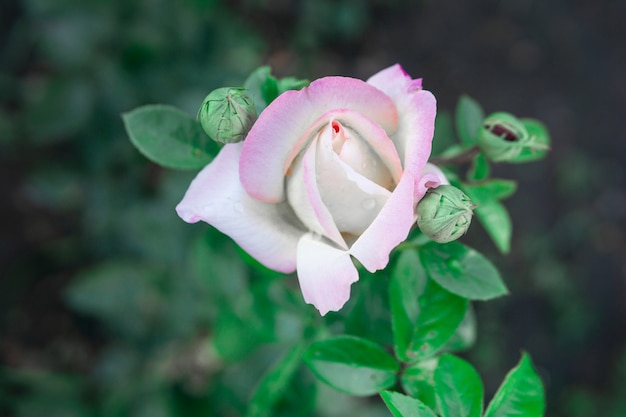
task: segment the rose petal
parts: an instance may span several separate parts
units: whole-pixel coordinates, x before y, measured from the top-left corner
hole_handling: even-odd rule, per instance
[[[392,100],[379,90],[360,80],[343,77],[325,77],[311,83],[309,87],[296,91],[287,91],[272,102],[261,114],[246,138],[240,164],[240,176],[242,184],[251,196],[266,202],[279,202],[285,199],[284,180],[284,168],[288,158],[299,139],[319,117],[330,110],[339,109],[352,109],[375,121],[389,133],[396,130],[398,114]]]
[[[450,184],[444,173],[437,166],[430,163],[427,163],[423,169],[420,177],[415,186],[415,191],[414,195],[417,202],[419,202],[429,188],[436,188],[440,185],[445,185]]]
[[[351,246],[350,253],[363,264],[366,269],[371,272],[382,269],[388,264],[390,252],[400,243],[406,239],[415,220],[415,209],[416,201],[414,197],[414,178],[406,172],[403,177],[385,205],[371,224]]]
[[[332,216],[323,202],[318,189],[316,163],[316,145],[314,142],[303,155],[301,160],[294,164],[293,171],[287,180],[287,195],[288,201],[298,217],[308,229],[327,237],[346,249],[348,248],[344,239],[337,228]]]
[[[201,220],[210,224],[230,237],[252,256],[267,267],[282,272],[293,272],[296,268],[296,249],[297,243],[306,230],[300,223],[286,203],[278,204],[268,204],[255,200],[248,195],[239,181],[239,159],[242,148],[242,143],[225,145],[213,162],[203,169],[192,182],[184,197],[176,208],[178,215],[187,222],[194,223]]]
[[[292,150],[286,162],[284,173],[288,174],[293,161],[302,150],[304,146],[317,136],[322,129],[326,127],[334,120],[338,121],[342,125],[348,127],[350,131],[355,132],[359,137],[359,142],[360,147],[375,158],[380,160],[388,172],[396,183],[399,181],[402,174],[402,163],[395,148],[394,144],[383,129],[377,124],[360,113],[347,109],[338,109],[324,113],[300,138]],[[373,179],[371,175],[366,175],[366,171],[371,170],[372,166],[366,167],[362,167],[352,166],[358,172]],[[377,169],[383,170],[382,166]]]
[[[303,236],[298,243],[297,250],[297,274],[304,299],[307,303],[312,304],[318,309],[321,315],[325,315],[329,311],[337,311],[342,308],[349,298],[351,284],[359,280],[358,273],[347,251],[340,250],[331,246],[315,235],[308,233]]]
[[[398,123],[398,129],[390,137],[395,144],[399,154],[404,163],[404,169],[414,175],[418,174],[426,163],[430,155],[436,112],[436,101],[433,95],[429,92],[421,89],[421,80],[414,80],[404,71],[400,65],[394,65],[372,76],[367,82],[385,92],[394,102],[397,107],[399,116]]]
[[[340,231],[356,236],[360,235],[371,223],[375,219],[382,207],[386,204],[391,192],[358,173],[341,159],[333,150],[332,139],[333,128],[330,124],[321,134],[317,144],[317,161],[318,182],[321,198],[328,210],[332,215],[335,223]]]
[[[405,175],[377,217],[368,228],[351,247],[350,252],[370,272],[384,268],[388,264],[390,252],[400,243],[406,239],[416,219],[415,207],[429,188],[435,188],[442,184],[450,184],[441,170],[433,164],[427,163],[417,180],[413,180],[409,174]]]

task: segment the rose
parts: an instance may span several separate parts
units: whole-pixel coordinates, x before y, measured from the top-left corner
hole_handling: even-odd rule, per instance
[[[358,280],[358,272],[350,256],[355,258],[371,273],[388,265],[390,251],[406,238],[416,219],[415,208],[429,187],[436,187],[446,180],[440,170],[426,163],[430,154],[437,103],[432,94],[422,89],[421,79],[412,80],[398,64],[376,74],[367,81],[343,77],[324,77],[313,82],[306,89],[284,92],[263,111],[243,142],[224,146],[215,160],[202,170],[191,184],[176,210],[182,219],[191,223],[203,220],[228,235],[257,260],[271,269],[288,273],[296,270],[305,302],[315,305],[322,315],[340,309],[349,298],[351,284]]]

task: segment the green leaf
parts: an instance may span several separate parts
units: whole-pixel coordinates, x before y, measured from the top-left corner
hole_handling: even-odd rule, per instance
[[[449,111],[438,111],[435,120],[435,129],[432,144],[431,156],[437,156],[441,154],[456,143],[455,139],[454,126],[452,116]]]
[[[304,361],[319,379],[336,389],[349,394],[362,396],[371,395],[394,385],[399,366],[395,359],[380,346],[365,339],[349,336],[340,336],[315,342],[307,349],[303,357]]]
[[[469,303],[465,316],[453,335],[443,349],[451,351],[462,351],[468,349],[474,345],[476,338],[476,319],[474,311],[471,304]]]
[[[214,229],[210,229],[205,234],[196,239],[189,250],[190,270],[194,276],[207,290],[210,304],[214,304],[210,310],[218,308],[218,303],[222,302],[233,304],[242,294],[248,292],[247,280],[248,271],[244,263],[237,258],[238,253],[232,241],[226,239]]]
[[[437,406],[434,388],[435,384],[434,379],[434,372],[437,367],[439,358],[435,357],[409,365],[403,372],[401,376],[401,385],[405,392],[411,396],[418,399],[435,411]]]
[[[288,90],[299,90],[309,85],[311,81],[304,79],[298,79],[294,77],[286,77],[278,80],[278,96]]]
[[[445,354],[440,357],[438,365],[434,375],[435,385],[435,392],[438,408],[443,417],[480,417],[483,406],[483,385],[479,375],[469,363],[459,358],[449,354]]]
[[[258,114],[282,93],[289,90],[298,90],[309,85],[309,80],[302,80],[292,77],[287,77],[282,79],[278,79],[271,75],[271,69],[268,65],[255,69],[245,81],[244,86],[248,91],[250,96],[253,100]]]
[[[204,133],[198,121],[191,116],[173,107],[164,105],[146,105],[124,114],[123,118],[127,133],[135,147],[145,156],[152,161],[164,167],[176,169],[198,169],[202,168],[212,161],[219,151],[219,146]]]
[[[551,141],[550,140],[549,132],[544,124],[537,120],[531,119],[520,119],[530,136],[535,136],[535,142],[549,146]],[[524,148],[520,154],[513,160],[507,162],[520,163],[531,162],[543,158],[550,149],[542,150],[535,150],[527,148]]]
[[[434,412],[419,400],[402,394],[397,392],[388,391],[384,391],[380,394],[388,409],[390,410],[394,417],[436,417]]]
[[[500,203],[497,199],[503,199],[513,194],[516,188],[516,184],[514,181],[502,180],[493,180],[481,184],[475,185],[464,184],[460,186],[477,206],[474,210],[476,217],[483,226],[500,252],[505,254],[509,252],[512,235],[512,224],[511,219],[505,206]]]
[[[216,352],[223,361],[233,363],[240,361],[258,347],[262,342],[266,341],[250,323],[247,319],[250,314],[247,310],[242,313],[235,312],[231,306],[224,303],[221,307],[217,318],[214,324],[214,333],[213,344]]]
[[[393,271],[390,286],[390,298],[396,355],[405,362],[410,362],[431,356],[447,343],[463,319],[468,304],[467,300],[449,292],[428,278],[422,266],[417,251],[406,250],[401,253]]]
[[[359,271],[359,285],[352,290],[351,301],[354,296],[353,308],[346,310],[347,315],[344,321],[344,332],[351,335],[368,339],[370,341],[384,345],[390,340],[392,340],[392,327],[389,303],[388,285],[389,285],[389,270],[382,270],[373,274],[366,271]]]
[[[419,252],[421,261],[429,277],[450,292],[472,300],[488,300],[508,293],[508,291],[497,270],[485,257],[478,252],[458,242],[451,242],[446,244],[431,243],[422,247]]]
[[[229,362],[238,362],[251,353],[263,343],[275,342],[282,339],[290,343],[298,341],[303,331],[302,322],[285,308],[285,286],[280,282],[272,278],[253,274],[248,285],[242,288],[238,296],[222,300],[219,306],[219,312],[214,326],[213,341],[216,351],[220,357]]]
[[[455,116],[457,133],[462,143],[466,145],[472,145],[476,144],[478,134],[485,118],[485,114],[480,104],[470,97],[466,95],[462,95],[457,103]]]
[[[491,200],[500,200],[505,199],[514,194],[517,188],[517,184],[514,180],[496,179],[492,179],[492,180],[480,182],[481,183],[462,184],[461,188],[469,195],[472,194],[474,204],[480,204],[483,202]]]
[[[534,368],[530,356],[524,353],[518,365],[510,371],[487,408],[484,417],[507,417],[512,416],[539,417],[543,416],[545,409],[545,395],[542,383]]]
[[[248,77],[244,83],[244,88],[249,91],[249,96],[254,100],[256,109],[258,114],[274,99],[278,96],[278,84],[276,78],[271,75],[271,68],[268,66],[262,66],[253,71]]]
[[[290,383],[294,376],[301,361],[305,348],[304,343],[299,343],[288,350],[285,354],[268,372],[263,378],[257,387],[253,395],[245,417],[264,417],[272,414],[273,407],[289,388]]]
[[[483,180],[489,177],[490,173],[490,168],[489,163],[482,153],[480,153],[473,158],[471,167],[467,175],[468,180],[473,181],[478,181]]]
[[[481,205],[474,210],[477,218],[483,226],[500,252],[504,254],[509,254],[512,235],[512,224],[510,216],[504,205],[496,201],[490,201]]]

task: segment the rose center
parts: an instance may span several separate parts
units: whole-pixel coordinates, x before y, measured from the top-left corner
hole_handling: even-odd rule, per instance
[[[358,132],[337,120],[332,120],[325,129],[330,129],[332,149],[339,157],[343,161],[358,173],[379,185],[391,191],[395,188],[395,183],[391,174],[379,157],[361,136]]]

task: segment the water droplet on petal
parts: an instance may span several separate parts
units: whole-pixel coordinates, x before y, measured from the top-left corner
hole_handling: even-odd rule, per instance
[[[376,206],[376,200],[372,198],[365,198],[361,203],[361,207],[366,210],[373,210]]]

